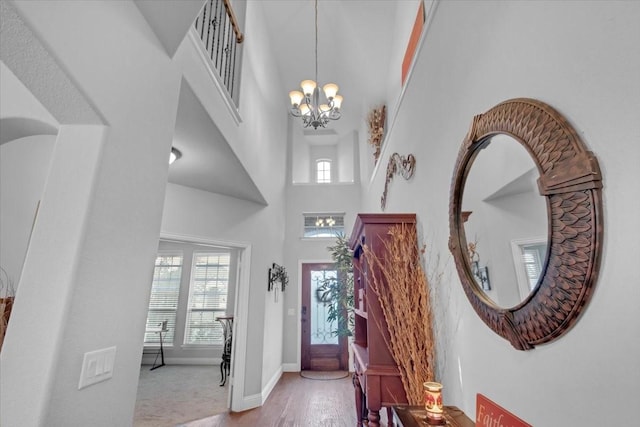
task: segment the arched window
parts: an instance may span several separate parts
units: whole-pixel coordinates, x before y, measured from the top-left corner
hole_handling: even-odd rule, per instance
[[[331,161],[327,159],[320,159],[316,161],[316,183],[331,183]]]

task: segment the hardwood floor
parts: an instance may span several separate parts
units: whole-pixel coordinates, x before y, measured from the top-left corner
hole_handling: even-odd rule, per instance
[[[314,380],[303,378],[297,373],[284,373],[276,386],[263,406],[255,409],[237,413],[227,413],[189,423],[183,427],[247,427],[252,426],[273,427],[356,427],[356,417],[353,385],[350,376],[346,378],[337,380]],[[381,413],[382,419],[381,425],[387,425],[385,414]]]

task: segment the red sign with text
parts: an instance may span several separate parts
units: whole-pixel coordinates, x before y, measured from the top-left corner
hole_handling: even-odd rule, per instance
[[[475,427],[533,427],[508,411],[490,400],[486,397],[479,393],[477,394],[476,415]]]

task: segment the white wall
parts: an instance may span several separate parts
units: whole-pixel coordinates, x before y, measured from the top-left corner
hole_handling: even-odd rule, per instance
[[[303,213],[316,212],[345,212],[345,234],[350,235],[355,220],[355,216],[359,212],[361,188],[359,184],[316,184],[296,185],[289,185],[287,192],[287,213],[284,256],[286,268],[289,274],[290,284],[284,295],[284,325],[283,362],[289,370],[299,368],[300,356],[300,308],[301,304],[299,268],[299,262],[331,261],[331,257],[327,247],[335,244],[335,239],[302,239],[304,224]]]
[[[67,156],[56,165],[57,178],[48,199],[54,201],[43,218],[37,255],[42,256],[47,251],[71,257],[60,275],[61,304],[55,306],[56,317],[48,316],[50,342],[40,342],[42,349],[23,361],[24,369],[3,370],[3,387],[21,384],[3,404],[3,424],[37,425],[44,418],[49,425],[127,425],[132,420],[151,276],[150,268],[156,253],[167,174],[166,154],[171,144],[182,71],[194,89],[212,91],[210,80],[205,87],[184,57],[192,53],[180,47],[174,62],[168,56],[133,2],[17,2],[18,12],[46,43],[45,57],[61,62],[101,117],[109,126],[109,131],[98,134],[94,145],[85,130],[86,146],[94,151],[73,149],[83,138],[72,126],[62,134],[70,142],[60,145],[60,155]],[[165,232],[248,243],[252,249],[249,294],[246,393],[261,397],[265,387],[262,378],[271,378],[280,370],[282,346],[281,306],[265,299],[267,269],[273,261],[282,263],[286,115],[264,116],[266,99],[276,99],[280,93],[267,82],[278,80],[267,49],[259,2],[247,10],[246,23],[255,36],[245,42],[240,114],[244,122],[237,126],[217,97],[208,97],[207,109],[269,202],[268,207],[226,200],[222,207],[215,195],[174,189],[167,197]],[[113,379],[80,391],[76,390],[83,352],[114,345],[118,346]],[[28,305],[37,295],[42,274],[32,269],[23,305],[16,304],[11,323],[21,324],[37,307]],[[76,178],[69,194],[78,198],[75,205],[63,206],[65,198],[55,202],[67,179]],[[20,349],[11,350],[12,334],[10,329],[2,356],[4,363],[14,363],[21,356]],[[52,220],[74,207],[78,218],[69,216],[65,228],[56,228]],[[75,232],[63,252],[57,247],[65,230]],[[45,105],[56,107],[56,114],[69,112],[49,96]],[[14,342],[32,328],[14,327]],[[182,197],[193,198],[192,206],[171,202]],[[265,325],[276,325],[265,344]],[[37,409],[27,412],[22,405],[28,404]],[[74,167],[86,155],[82,168]],[[279,179],[274,179],[274,171],[281,171]],[[225,219],[235,224],[225,228]],[[21,45],[17,39],[10,47]]]
[[[535,426],[578,425],[601,425],[594,416],[600,408],[607,408],[607,425],[633,425],[636,404],[640,391],[640,370],[635,368],[640,357],[640,317],[637,263],[635,216],[640,208],[640,200],[635,196],[640,175],[636,164],[640,154],[640,79],[640,25],[640,2],[502,2],[444,1],[439,4],[400,109],[383,161],[394,151],[416,154],[417,162],[413,181],[393,180],[386,211],[417,212],[427,253],[427,270],[442,274],[440,281],[433,279],[439,306],[439,380],[444,383],[444,402],[461,407],[473,419],[476,393],[482,393]],[[604,244],[602,265],[592,298],[576,325],[560,339],[527,352],[516,351],[479,319],[466,299],[448,250],[448,207],[451,176],[458,151],[474,115],[483,112],[505,99],[526,96],[544,101],[563,113],[598,159],[604,176]],[[380,169],[363,200],[363,210],[377,211],[384,175]]]
[[[83,425],[106,426],[130,424],[133,416],[151,274],[150,268],[156,251],[168,165],[166,159],[174,125],[180,77],[133,2],[24,2],[12,3],[27,24],[43,42],[45,54],[40,55],[24,32],[2,33],[3,43],[9,38],[17,50],[12,70],[24,81],[30,81],[30,89],[61,124],[46,185],[1,358],[2,368],[2,425]],[[84,352],[117,346],[112,379],[78,391],[78,384]],[[17,21],[5,19],[7,2],[3,2],[3,32]],[[45,62],[61,64],[53,75]],[[59,90],[74,92],[59,96]],[[45,102],[39,95],[48,92]]]
[[[358,175],[354,174],[359,170],[359,162],[357,154],[357,134],[352,132],[339,136],[334,135],[328,136],[304,137],[299,119],[294,119],[292,123],[290,138],[294,141],[291,147],[291,163],[290,167],[293,184],[316,183],[316,161],[322,159],[327,159],[331,161],[331,176],[332,182],[347,183],[352,183]]]
[[[240,242],[251,246],[251,269],[247,273],[250,283],[248,309],[248,324],[243,326],[247,328],[244,391],[245,408],[259,405],[269,381],[281,368],[282,328],[277,327],[282,317],[281,303],[266,297],[267,271],[273,262],[282,263],[282,249],[284,237],[284,194],[287,116],[279,110],[271,108],[270,100],[279,98],[281,93],[273,82],[279,80],[277,69],[269,52],[269,42],[262,16],[262,2],[248,2],[246,6],[245,29],[250,30],[243,43],[242,69],[239,106],[240,123],[236,123],[224,102],[218,97],[204,96],[199,99],[267,201],[267,207],[252,203],[171,184],[167,188],[162,227],[164,233],[203,237],[207,239]],[[187,39],[179,48],[175,58],[190,86],[197,95],[211,92],[211,79],[199,64],[199,60]]]
[[[37,207],[44,189],[46,177],[48,173],[55,141],[55,135],[59,123],[33,95],[6,65],[4,61],[0,61],[0,128],[0,237],[0,265],[13,283],[13,288],[17,289]],[[44,130],[48,130],[48,135],[39,135]]]
[[[35,218],[37,208],[43,193],[56,138],[49,135],[41,135],[22,138],[0,145],[0,237],[0,264],[14,284],[13,288],[17,290],[24,260]]]
[[[311,146],[304,138],[301,127],[299,124],[298,119],[290,118],[289,121],[293,124],[289,138],[296,142],[291,147],[291,174],[292,178],[291,182],[296,183],[310,183],[316,176],[311,174],[311,157],[310,152]]]
[[[429,11],[433,1],[429,0],[412,0],[399,2],[396,11],[392,44],[392,56],[388,62],[389,69],[388,71],[387,94],[387,113],[396,111],[397,105],[402,89],[402,65],[403,61],[416,18],[420,3],[424,2],[425,15]]]
[[[359,177],[359,156],[357,155],[358,141],[358,136],[355,131],[347,134],[340,138],[337,147],[337,154],[340,161],[338,165],[338,172],[339,182],[350,183],[355,182],[356,177]]]
[[[265,375],[270,376],[280,367],[266,366],[263,362],[263,353],[271,352],[279,352],[282,345],[281,329],[269,326],[281,321],[282,300],[276,303],[267,293],[267,271],[273,262],[282,263],[279,253],[282,244],[278,222],[282,221],[279,210],[270,206],[265,207],[254,203],[168,183],[162,223],[162,232],[175,235],[196,236],[200,238],[251,244],[251,266],[249,272],[242,272],[249,275],[249,287],[248,317],[246,345],[245,397],[260,394],[264,385],[262,380]],[[270,342],[264,343],[265,328],[269,330]]]

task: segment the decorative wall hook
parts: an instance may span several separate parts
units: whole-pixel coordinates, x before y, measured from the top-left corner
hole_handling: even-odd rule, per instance
[[[274,286],[278,281],[281,285],[281,290],[284,291],[288,283],[289,278],[287,273],[285,267],[279,265],[275,263],[273,263],[271,268],[269,268],[268,273],[268,291],[272,291],[274,288]]]
[[[386,205],[386,199],[388,188],[388,186],[394,175],[399,174],[408,181],[413,176],[415,165],[415,157],[411,154],[406,156],[402,156],[397,153],[393,153],[390,158],[387,167],[385,187],[381,200],[381,208],[384,212]]]

